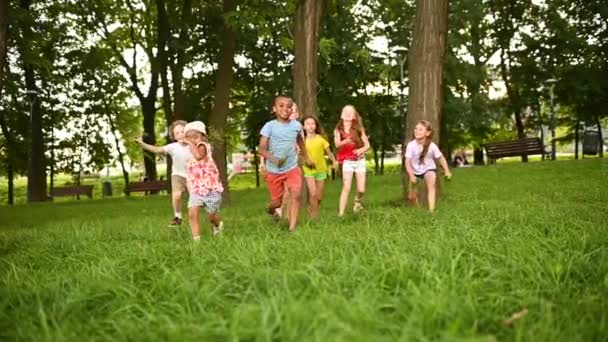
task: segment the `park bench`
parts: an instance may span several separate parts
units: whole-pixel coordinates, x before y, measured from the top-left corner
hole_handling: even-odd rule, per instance
[[[93,185],[81,185],[79,186],[74,186],[54,187],[51,191],[51,197],[68,196],[74,196],[85,195],[90,198],[92,198]]]
[[[546,152],[543,144],[539,138],[523,138],[516,140],[499,142],[489,143],[484,145],[486,150],[488,159],[493,162],[497,159],[505,157],[535,155],[539,154],[545,156]]]
[[[162,191],[168,191],[170,186],[167,180],[158,180],[156,181],[147,181],[129,182],[127,189],[128,193],[135,192],[145,192],[147,195],[149,192]]]

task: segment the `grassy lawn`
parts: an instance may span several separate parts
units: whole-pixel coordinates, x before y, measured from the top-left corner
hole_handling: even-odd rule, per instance
[[[0,207],[0,340],[194,340],[198,341],[257,340],[379,341],[384,340],[474,340],[585,341],[606,339],[608,329],[608,162],[598,159],[529,163],[501,163],[491,166],[454,170],[454,181],[444,184],[437,212],[433,216],[421,209],[394,206],[401,193],[399,178],[395,174],[370,178],[365,212],[340,220],[336,217],[339,180],[329,183],[320,219],[310,223],[303,214],[299,232],[292,235],[285,232],[286,224],[275,224],[262,212],[268,197],[264,189],[246,189],[245,180],[232,194],[233,202],[222,211],[227,229],[220,238],[212,239],[206,223],[201,243],[190,242],[187,225],[179,230],[166,228],[171,215],[168,196],[113,198]],[[528,314],[507,327],[502,321],[525,308]]]

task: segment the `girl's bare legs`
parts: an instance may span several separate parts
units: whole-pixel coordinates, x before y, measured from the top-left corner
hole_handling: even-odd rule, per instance
[[[324,188],[325,180],[318,180],[316,181],[316,185],[317,193],[316,191],[317,203],[317,207],[319,210],[323,196],[324,192]]]
[[[216,213],[208,213],[207,216],[209,222],[213,224],[212,225],[216,227],[220,224],[221,220],[220,216]]]
[[[424,177],[425,182],[427,189],[427,197],[428,201],[429,209],[430,212],[434,212],[435,208],[436,196],[436,173],[434,172],[427,172]]]
[[[192,236],[193,240],[197,240],[200,239],[200,226],[199,217],[200,207],[196,206],[194,207],[189,208],[189,222],[191,229]]]
[[[306,185],[308,190],[309,200],[309,213],[311,217],[312,218],[316,218],[316,217],[318,213],[318,200],[317,193],[318,191],[314,177],[305,177]]]
[[[355,202],[360,204],[357,206],[359,206],[358,210],[362,209],[360,202],[365,192],[366,178],[366,173],[364,172],[356,172],[355,174],[357,186],[357,193],[355,198]]]
[[[348,202],[348,198],[350,191],[352,183],[353,176],[353,172],[343,172],[343,186],[339,202],[339,215],[340,217],[344,215],[346,207]]]

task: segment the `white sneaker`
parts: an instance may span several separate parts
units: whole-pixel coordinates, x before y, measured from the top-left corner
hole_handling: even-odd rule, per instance
[[[223,228],[223,221],[220,221],[219,225],[213,227],[213,236],[217,236],[218,235],[222,232]]]

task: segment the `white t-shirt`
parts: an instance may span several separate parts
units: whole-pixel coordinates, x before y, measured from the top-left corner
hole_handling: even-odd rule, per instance
[[[175,175],[185,177],[187,177],[187,165],[189,161],[193,156],[188,145],[183,144],[178,142],[173,143],[169,144],[162,147],[165,153],[169,154],[172,159],[172,165],[171,176]]]
[[[420,162],[420,156],[423,149],[423,145],[418,143],[416,140],[413,140],[407,144],[406,149],[406,158],[410,159],[413,170],[415,175],[421,175],[430,170],[436,170],[437,168],[435,162],[436,158],[437,159],[443,156],[441,152],[435,143],[431,142],[429,146],[428,150],[422,162]]]

